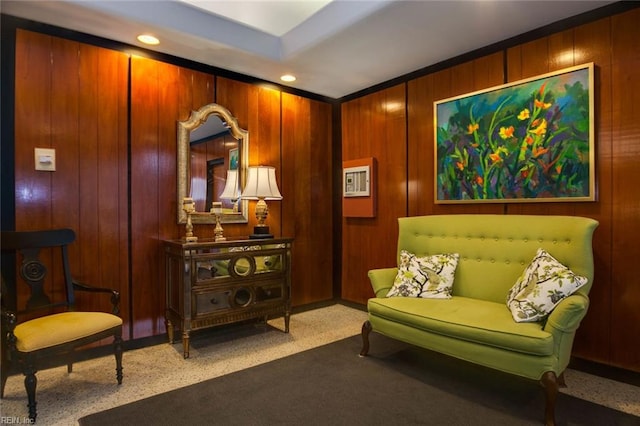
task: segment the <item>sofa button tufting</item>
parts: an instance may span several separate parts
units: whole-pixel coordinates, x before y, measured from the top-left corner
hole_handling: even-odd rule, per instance
[[[557,240],[555,238],[552,242],[553,244],[557,244]]]
[[[510,264],[510,260],[506,260],[505,263],[505,264],[509,265]]]

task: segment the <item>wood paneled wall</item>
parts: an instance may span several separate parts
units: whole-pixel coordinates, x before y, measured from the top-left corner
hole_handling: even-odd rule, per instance
[[[302,97],[284,93],[282,97],[282,159],[280,188],[284,198],[281,203],[283,220],[282,235],[295,235],[292,265],[292,302],[294,306],[333,299],[333,235],[332,144],[331,105],[316,101],[310,101]]]
[[[373,296],[367,277],[367,270],[395,264],[397,239],[397,218],[407,215],[407,122],[405,110],[406,98],[405,85],[399,85],[362,98],[357,99],[342,105],[342,160],[346,161],[369,157],[374,157],[377,162],[376,184],[377,188],[377,214],[375,218],[343,218],[342,296],[343,299],[360,303],[366,303],[366,299]]]
[[[332,271],[333,224],[332,219],[331,104],[283,93],[279,90],[234,80],[152,59],[122,53],[52,36],[18,29],[16,39],[15,117],[15,157],[16,231],[67,226],[77,231],[78,241],[71,247],[72,271],[80,280],[118,289],[122,295],[122,314],[130,339],[164,334],[164,259],[161,240],[181,238],[185,227],[176,223],[178,205],[176,187],[177,121],[187,119],[191,111],[212,102],[224,105],[238,118],[239,125],[250,132],[249,165],[275,165],[283,200],[269,203],[269,224],[274,234],[294,237],[292,303],[296,306],[329,300],[333,298]],[[52,173],[34,171],[34,147],[57,148],[58,171]],[[228,224],[224,226],[226,236],[249,235],[256,223],[254,212],[255,202],[250,202],[249,224]],[[213,237],[213,226],[197,225],[193,231],[200,237]],[[108,300],[102,306],[90,306],[88,300],[79,300],[79,309],[109,309]]]
[[[122,53],[27,31],[18,31],[16,35],[15,90],[15,230],[30,230],[68,227],[76,232],[76,243],[69,248],[70,264],[76,279],[95,285],[113,287],[121,292],[123,308],[129,305],[128,281],[127,146],[127,87],[128,57]],[[56,172],[35,171],[34,148],[52,148],[56,150]],[[110,310],[110,301],[107,297],[97,303],[85,298],[78,299],[78,305],[91,309]],[[60,267],[57,251],[47,262],[53,276]],[[18,303],[24,303],[26,293],[18,293]],[[122,312],[123,320],[130,320],[126,307]],[[63,298],[64,294],[54,294],[55,298]]]
[[[343,158],[348,159],[370,156],[377,157],[386,187],[396,187],[399,192],[378,191],[378,218],[343,221],[343,298],[362,304],[373,295],[367,277],[368,268],[395,266],[397,228],[396,217],[433,214],[471,213],[526,214],[561,214],[593,217],[601,223],[594,236],[595,274],[590,310],[578,331],[574,348],[575,356],[640,372],[640,317],[637,307],[640,302],[640,285],[634,265],[640,255],[640,187],[634,182],[640,163],[640,132],[638,103],[640,89],[640,9],[633,10],[572,28],[457,65],[407,82],[407,125],[381,112],[389,91],[402,93],[404,86],[395,87],[345,103],[342,107]],[[433,102],[438,100],[588,62],[595,62],[596,172],[598,201],[587,203],[551,203],[434,205]],[[386,150],[380,150],[378,141],[386,141]],[[406,210],[398,201],[407,198]]]

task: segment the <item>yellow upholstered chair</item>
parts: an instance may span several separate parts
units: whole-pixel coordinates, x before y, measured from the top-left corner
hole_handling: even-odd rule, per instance
[[[4,397],[4,392],[7,376],[14,365],[19,365],[25,377],[24,381],[28,399],[29,418],[36,421],[36,374],[38,368],[55,366],[56,359],[64,361],[70,374],[72,370],[73,352],[79,347],[113,336],[116,362],[116,376],[118,384],[122,384],[122,319],[118,316],[120,296],[116,290],[92,287],[74,281],[71,275],[68,256],[68,245],[74,241],[75,235],[71,229],[17,232],[2,232],[0,241],[3,254],[2,271],[2,376],[0,396]],[[109,294],[113,313],[75,311],[75,291]],[[18,290],[18,285],[28,284],[29,290],[21,294]],[[23,298],[27,299],[24,308],[18,308],[19,302]],[[51,299],[47,293],[57,296]],[[18,294],[27,296],[18,298]]]

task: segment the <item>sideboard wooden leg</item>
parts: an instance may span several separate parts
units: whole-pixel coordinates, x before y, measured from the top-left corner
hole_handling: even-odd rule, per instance
[[[174,343],[174,330],[172,322],[167,318],[165,320],[165,324],[168,336],[169,343],[172,344]]]
[[[190,358],[189,357],[190,339],[189,332],[185,331],[184,331],[182,336],[183,350],[184,356],[183,354],[184,359]]]

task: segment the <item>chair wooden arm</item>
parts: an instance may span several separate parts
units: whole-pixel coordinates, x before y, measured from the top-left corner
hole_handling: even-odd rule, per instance
[[[106,288],[95,287],[73,280],[73,286],[74,290],[98,293],[107,293],[111,294],[112,313],[117,315],[120,311],[119,305],[120,303],[120,294],[117,290]]]
[[[14,334],[14,331],[17,324],[17,315],[12,311],[2,309],[2,326],[3,340],[7,343],[8,347],[8,355],[11,351],[15,349],[17,340]]]

